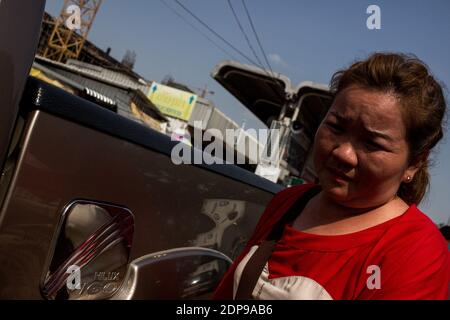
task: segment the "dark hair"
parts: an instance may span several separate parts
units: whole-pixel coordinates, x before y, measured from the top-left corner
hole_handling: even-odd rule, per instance
[[[336,72],[332,77],[330,85],[331,91],[335,96],[349,86],[354,85],[369,89],[377,90],[391,94],[397,99],[402,106],[402,115],[406,128],[407,140],[409,147],[409,165],[417,165],[419,169],[410,183],[402,183],[396,194],[409,204],[415,203],[419,204],[423,198],[429,186],[429,151],[443,138],[443,121],[446,108],[446,104],[442,87],[431,74],[427,66],[415,56],[411,55],[392,53],[375,53],[365,60],[356,62],[347,69]]]
[[[446,240],[450,240],[450,226],[448,225],[441,227],[440,230],[441,234],[443,235]]]

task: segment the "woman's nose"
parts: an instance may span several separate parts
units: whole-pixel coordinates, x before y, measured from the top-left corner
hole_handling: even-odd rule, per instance
[[[346,143],[341,143],[337,146],[333,150],[332,154],[336,161],[338,161],[340,165],[347,167],[344,169],[349,169],[353,168],[357,166],[358,160],[357,155],[353,146],[350,142],[344,142]]]

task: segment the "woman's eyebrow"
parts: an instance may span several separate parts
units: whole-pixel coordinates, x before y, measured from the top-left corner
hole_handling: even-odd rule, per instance
[[[373,137],[379,137],[391,142],[394,142],[395,140],[394,138],[387,134],[381,131],[370,129],[366,127],[364,129],[367,133]],[[349,122],[349,120],[335,111],[331,111],[330,114],[331,115],[335,117],[338,121],[344,123],[344,124]]]
[[[331,115],[335,117],[340,121],[343,122],[347,122],[348,120],[344,117],[339,114],[335,111],[331,111],[330,114]]]
[[[380,137],[388,141],[393,142],[396,140],[389,135],[383,132],[366,128],[365,129],[369,134],[370,135],[374,137]]]

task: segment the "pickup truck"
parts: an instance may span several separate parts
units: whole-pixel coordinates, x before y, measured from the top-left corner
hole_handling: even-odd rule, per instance
[[[176,165],[170,160],[171,151],[176,143],[167,136],[88,101],[29,76],[36,50],[46,0],[29,0],[25,9],[23,3],[15,0],[0,0],[0,299],[72,299],[87,300],[110,299],[204,299],[210,297],[224,273],[243,248],[268,202],[283,187],[235,165],[204,164]],[[234,64],[223,64],[212,75],[243,103],[268,123],[281,112],[297,118],[298,110],[284,108],[288,103],[265,87],[273,87],[276,80],[253,70],[243,70]],[[313,134],[330,102],[325,89],[303,86],[295,94],[296,101],[305,105],[303,118],[309,123],[308,131]],[[248,86],[253,80],[255,91],[241,85],[243,80]]]
[[[196,299],[209,297],[234,258],[239,254],[269,200],[282,187],[234,165],[174,165],[170,158],[170,152],[175,143],[167,136],[29,76],[37,45],[45,4],[44,0],[27,1],[26,9],[20,1],[2,0],[0,4],[0,225],[0,299]]]

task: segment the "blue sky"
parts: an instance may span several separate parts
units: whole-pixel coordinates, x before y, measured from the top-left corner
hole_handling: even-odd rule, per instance
[[[416,0],[376,1],[353,0],[329,1],[283,0],[278,1],[260,0],[245,0],[266,54],[270,56],[270,61],[273,69],[289,77],[294,85],[306,80],[327,84],[335,71],[350,64],[354,59],[363,58],[373,51],[399,51],[414,54],[427,63],[436,77],[450,89],[450,1],[443,0],[423,1]],[[202,87],[206,84],[215,94],[208,97],[224,112],[240,124],[245,121],[246,127],[263,128],[262,124],[225,90],[210,77],[211,70],[219,61],[233,59],[205,39],[201,34],[172,12],[159,0],[104,0],[88,37],[93,42],[101,48],[112,47],[111,55],[120,60],[128,49],[136,51],[137,57],[135,71],[147,79],[161,81],[168,73],[178,81],[193,87]],[[450,155],[450,141],[448,136],[441,144],[434,156],[435,166],[431,169],[432,181],[429,196],[420,206],[437,224],[449,221],[450,213],[450,166],[448,162]],[[223,37],[249,57],[255,60],[235,20],[226,0],[179,0]],[[200,25],[172,0],[163,0],[242,63],[248,62]],[[366,27],[367,7],[374,4],[381,8],[381,30],[370,30]],[[240,0],[231,1],[255,49],[257,46]],[[59,15],[64,0],[47,0],[46,10],[53,15]]]

